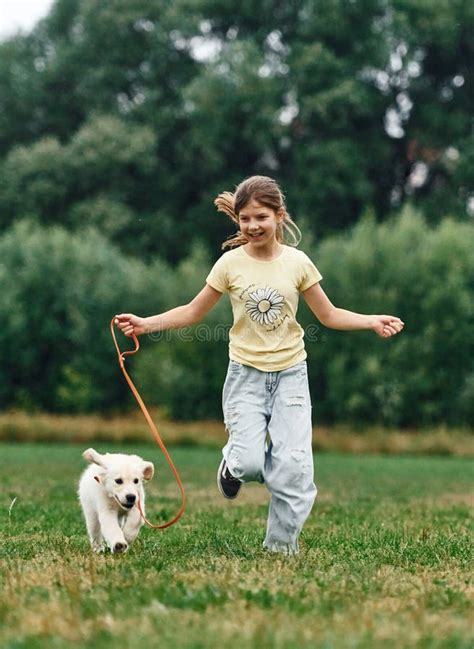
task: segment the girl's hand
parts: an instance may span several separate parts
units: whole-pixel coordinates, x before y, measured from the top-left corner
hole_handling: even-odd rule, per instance
[[[374,315],[373,320],[372,328],[380,337],[387,338],[397,334],[401,332],[404,326],[404,322],[400,318],[392,316],[386,315]]]
[[[147,332],[145,325],[145,319],[140,317],[133,314],[121,314],[115,316],[114,323],[125,335],[130,337],[133,335],[139,336]]]

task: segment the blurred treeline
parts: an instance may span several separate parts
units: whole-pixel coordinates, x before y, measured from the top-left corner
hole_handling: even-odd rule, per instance
[[[371,421],[396,425],[466,424],[473,416],[474,387],[472,319],[474,178],[473,104],[474,4],[465,0],[244,0],[238,4],[229,0],[57,0],[48,17],[29,34],[0,43],[0,275],[2,288],[0,342],[0,397],[2,406],[72,412],[100,411],[130,404],[115,364],[107,323],[115,312],[155,313],[188,300],[201,288],[208,270],[233,227],[212,206],[214,196],[255,172],[276,177],[285,191],[289,210],[304,232],[303,245],[323,274],[323,286],[337,305],[362,312],[395,313],[407,322],[403,335],[385,342],[370,334],[321,330],[307,337],[312,392],[318,420]],[[223,323],[230,324],[229,306],[222,300],[200,329],[145,343],[132,368],[148,399],[178,418],[218,417],[228,349]],[[314,320],[303,306],[299,318],[307,328]]]

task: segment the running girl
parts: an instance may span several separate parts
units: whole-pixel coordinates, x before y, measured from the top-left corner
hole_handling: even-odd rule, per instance
[[[218,487],[224,498],[233,499],[237,497],[243,483],[253,481],[265,484],[271,495],[264,547],[273,553],[294,554],[299,551],[298,540],[304,523],[311,511],[317,492],[314,480],[312,445],[311,407],[302,327],[296,320],[299,293],[303,296],[313,313],[324,326],[340,330],[371,330],[385,339],[400,332],[404,325],[400,318],[388,315],[362,315],[333,306],[321,286],[322,276],[307,255],[296,248],[300,238],[299,231],[287,212],[283,195],[275,180],[264,176],[252,176],[239,184],[234,194],[225,191],[214,203],[238,225],[239,231],[222,246],[233,248],[221,256],[208,275],[205,286],[190,303],[151,317],[139,317],[133,314],[116,315],[116,323],[126,336],[138,335],[196,324],[211,310],[225,292],[229,294],[233,312],[233,325],[229,335],[229,364],[223,390],[224,421],[229,436],[217,474]],[[285,236],[294,240],[287,246]]]

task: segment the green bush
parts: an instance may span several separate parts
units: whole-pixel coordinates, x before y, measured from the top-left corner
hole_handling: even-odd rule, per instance
[[[123,402],[127,388],[120,376],[109,330],[110,318],[126,306],[128,310],[161,310],[161,288],[166,282],[166,267],[153,267],[153,273],[142,263],[125,257],[94,229],[85,230],[79,234],[72,234],[59,227],[43,227],[27,222],[18,222],[0,238],[0,282],[2,286],[0,344],[0,400],[3,406],[47,409],[53,411],[83,412],[116,407]]]
[[[324,276],[322,286],[335,305],[362,313],[394,314],[403,318],[406,327],[400,335],[383,340],[371,332],[344,332],[327,329],[319,325],[302,301],[299,319],[305,329],[315,422],[345,421],[403,426],[417,426],[438,424],[465,425],[473,420],[474,374],[472,369],[474,260],[472,254],[473,226],[447,219],[433,229],[414,209],[406,208],[401,215],[379,225],[368,215],[351,232],[316,243],[309,241],[308,252]],[[172,271],[159,259],[148,265],[124,256],[93,228],[73,235],[58,227],[48,228],[21,221],[0,238],[0,280],[4,289],[0,306],[0,398],[3,406],[18,406],[56,411],[82,412],[133,406],[133,400],[119,371],[107,325],[115,312],[134,312],[146,316],[189,302],[203,286],[212,262],[205,248],[197,244],[188,258]],[[126,364],[147,404],[159,406],[177,420],[221,416],[221,392],[227,364],[228,333],[232,320],[229,302],[225,296],[203,322],[192,328],[142,337],[142,352]],[[131,343],[119,334],[120,344],[125,350]]]
[[[316,343],[307,342],[314,404],[318,418],[326,420],[354,420],[380,422],[392,425],[427,425],[436,423],[467,424],[472,416],[474,378],[472,366],[473,338],[473,311],[472,290],[474,282],[473,226],[448,219],[431,229],[419,213],[408,207],[399,216],[379,226],[368,215],[349,233],[328,239],[315,248],[312,257],[324,276],[322,285],[335,305],[358,312],[398,315],[406,324],[401,335],[385,340],[369,332],[341,332],[322,328]],[[307,325],[310,316],[306,313],[303,320]]]

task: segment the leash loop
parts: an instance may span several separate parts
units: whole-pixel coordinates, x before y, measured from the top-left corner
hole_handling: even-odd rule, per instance
[[[160,524],[153,524],[144,515],[140,501],[137,502],[137,506],[144,521],[147,526],[154,529],[164,529],[171,526],[179,520],[185,511],[186,503],[186,498],[183,484],[176,468],[156,427],[139,393],[125,368],[125,358],[135,354],[139,351],[140,346],[136,335],[132,334],[135,346],[134,350],[121,351],[117,342],[115,332],[115,317],[111,319],[110,327],[111,333],[118,357],[120,367],[129,386],[144,415],[156,442],[161,449],[175,478],[179,488],[181,496],[181,505],[176,515],[170,521]]]

